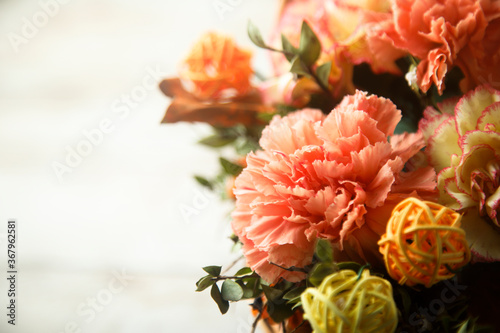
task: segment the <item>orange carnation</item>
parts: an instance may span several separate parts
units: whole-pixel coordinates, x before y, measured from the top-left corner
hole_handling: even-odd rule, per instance
[[[497,2],[489,0],[393,0],[393,6],[395,35],[392,36],[396,46],[408,51],[412,55],[421,60],[417,68],[417,79],[420,89],[425,92],[435,83],[440,95],[444,89],[444,78],[453,66],[459,66],[466,76],[465,80],[461,85],[464,92],[480,83],[486,83],[489,79],[500,78],[500,67],[488,67],[488,65],[498,64],[500,60],[498,20],[500,16],[500,7]],[[485,38],[487,29],[490,29],[488,33],[489,37]]]
[[[315,243],[318,238],[329,239],[334,247],[336,259],[347,258],[358,261],[375,263],[383,261],[376,243],[384,232],[387,221],[394,206],[400,201],[410,196],[433,196],[435,189],[435,173],[431,167],[411,171],[403,170],[406,162],[423,147],[423,137],[419,134],[393,135],[395,127],[401,118],[401,113],[390,100],[358,91],[355,95],[347,96],[327,117],[317,110],[307,109],[290,114],[285,117],[275,116],[267,128],[263,132],[260,143],[264,150],[247,155],[248,165],[236,180],[236,208],[233,214],[232,229],[243,243],[243,249],[249,266],[268,282],[274,282],[281,278],[291,281],[299,281],[305,277],[304,273],[283,268],[308,266],[312,261]]]
[[[209,32],[202,36],[199,41],[195,44],[187,58],[185,59],[180,72],[180,77],[182,81],[193,94],[200,99],[213,99],[218,100],[246,94],[251,89],[250,78],[252,72],[251,63],[251,52],[238,48],[230,37],[224,36],[213,32]]]

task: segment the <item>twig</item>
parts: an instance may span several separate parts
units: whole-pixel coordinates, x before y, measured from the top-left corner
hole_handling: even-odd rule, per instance
[[[227,267],[223,270],[221,274],[225,274],[226,273],[240,261],[245,257],[242,255],[235,260]]]

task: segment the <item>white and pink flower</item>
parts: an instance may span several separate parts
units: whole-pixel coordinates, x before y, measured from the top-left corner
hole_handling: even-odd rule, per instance
[[[441,202],[453,209],[459,210],[464,213],[462,225],[466,232],[466,236],[476,260],[487,261],[500,261],[500,92],[486,86],[480,86],[475,90],[468,93],[458,101],[454,100],[448,101],[441,105],[441,113],[431,107],[425,110],[424,116],[419,125],[427,143],[426,152],[430,162],[435,168],[438,173],[438,184]]]

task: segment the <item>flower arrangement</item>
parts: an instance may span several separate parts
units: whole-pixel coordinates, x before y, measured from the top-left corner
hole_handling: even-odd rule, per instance
[[[243,253],[241,260],[222,270],[221,266],[204,266],[205,275],[196,283],[197,291],[209,290],[223,315],[234,301],[249,300],[256,319],[252,331],[259,325],[275,332],[498,332],[500,304],[500,173],[500,0],[397,0],[375,1],[331,0],[283,0],[275,29],[269,38],[264,38],[254,24],[248,23],[248,37],[258,47],[269,51],[274,73],[258,74],[251,64],[252,51],[241,49],[231,37],[212,32],[203,35],[181,66],[178,78],[166,78],[159,87],[172,99],[163,122],[204,122],[212,126],[214,134],[199,141],[212,148],[232,147],[233,155],[220,157],[221,171],[217,176],[195,175],[196,181],[234,202],[231,220],[235,249]]]

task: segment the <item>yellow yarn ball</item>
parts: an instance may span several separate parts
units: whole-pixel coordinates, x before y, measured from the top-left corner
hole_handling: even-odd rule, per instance
[[[304,316],[310,323],[315,333],[348,332],[394,332],[397,326],[397,311],[393,297],[391,284],[385,279],[375,276],[371,276],[369,270],[364,270],[358,279],[358,273],[351,270],[342,270],[326,277],[318,288],[308,288],[302,293],[301,298],[304,311]]]
[[[446,207],[432,202],[422,201],[415,198],[407,198],[396,206],[387,225],[386,232],[378,242],[380,251],[383,255],[386,267],[390,276],[401,284],[411,285],[422,284],[429,287],[436,283],[454,276],[454,271],[468,263],[470,259],[470,251],[465,236],[465,232],[460,226],[461,215]]]

